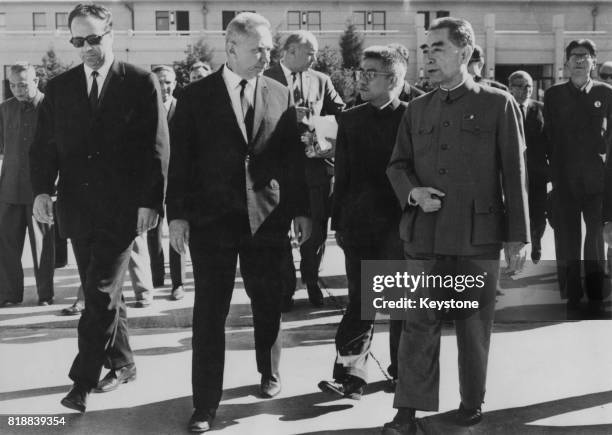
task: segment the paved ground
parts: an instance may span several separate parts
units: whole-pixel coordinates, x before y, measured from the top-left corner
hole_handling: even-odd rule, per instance
[[[138,368],[138,380],[108,394],[92,394],[86,415],[69,412],[58,403],[71,385],[66,373],[76,350],[76,319],[58,316],[58,311],[72,302],[78,283],[74,262],[57,273],[56,306],[37,307],[31,268],[26,268],[26,296],[22,306],[0,310],[0,434],[175,434],[186,433],[185,426],[192,410],[190,385],[192,278],[189,274],[187,298],[176,303],[166,299],[170,288],[156,291],[154,306],[144,309],[130,308],[131,340]],[[497,307],[497,320],[491,346],[485,420],[475,428],[466,429],[454,427],[449,414],[459,404],[454,331],[446,327],[442,336],[440,414],[419,414],[420,434],[612,434],[612,324],[609,320],[563,322],[563,304],[556,294],[553,266],[544,262],[539,268],[530,266],[516,278],[502,281]],[[381,317],[372,349],[375,359],[370,362],[370,383],[362,401],[339,400],[318,391],[316,385],[320,379],[330,379],[334,354],[333,337],[346,297],[341,251],[330,240],[323,271],[327,297],[325,308],[315,309],[309,307],[304,289],[298,291],[296,309],[283,319],[284,348],[282,360],[283,392],[271,401],[256,398],[259,377],[255,367],[250,310],[239,276],[228,322],[225,390],[213,431],[231,434],[339,434],[379,434],[379,428],[394,415],[392,394],[383,392],[386,368],[389,362],[385,319]],[[10,416],[47,416],[64,418],[63,426],[9,426]],[[544,258],[552,258],[550,236],[547,232]],[[24,264],[32,264],[25,253]],[[133,294],[127,292],[128,300],[133,300]]]

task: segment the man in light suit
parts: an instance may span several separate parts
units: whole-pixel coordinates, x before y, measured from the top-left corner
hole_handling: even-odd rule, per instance
[[[526,145],[526,161],[528,185],[528,193],[531,241],[532,245],[531,258],[534,263],[538,263],[541,258],[541,242],[546,226],[546,216],[547,184],[549,176],[548,162],[546,155],[547,146],[544,125],[543,104],[530,98],[533,88],[533,80],[527,72],[518,70],[512,73],[508,79],[510,92],[519,105],[523,121]]]
[[[318,43],[314,35],[307,31],[295,31],[287,36],[283,44],[282,57],[279,64],[265,71],[264,75],[273,78],[289,88],[295,106],[308,109],[311,115],[338,115],[345,106],[328,76],[311,68],[316,59]],[[319,307],[323,305],[323,296],[318,282],[320,265],[325,249],[328,221],[331,211],[331,180],[333,173],[333,150],[324,154],[310,153],[306,162],[306,179],[309,187],[310,203],[313,225],[313,231],[310,239],[300,247],[301,259],[300,267],[302,282],[306,284],[309,299],[312,305]],[[290,247],[286,252],[285,266],[286,282],[294,283],[295,275]],[[284,302],[284,311],[290,310],[295,286],[285,285]],[[308,131],[308,127],[300,123],[300,133]]]
[[[280,346],[276,346],[280,323],[281,295],[280,266],[291,218],[300,243],[309,237],[311,224],[308,215],[308,193],[304,177],[304,154],[297,131],[296,115],[287,89],[274,80],[261,75],[268,63],[273,44],[269,22],[261,15],[245,12],[236,16],[227,27],[226,46],[227,63],[216,72],[187,86],[179,97],[172,132],[172,151],[169,174],[167,209],[172,247],[182,254],[188,242],[194,270],[195,292],[193,335],[192,381],[194,412],[189,423],[190,431],[203,432],[210,429],[222,394],[225,342],[224,327],[233,291],[238,257],[246,291],[250,298],[253,315],[257,369],[261,373],[260,392],[262,397],[274,397],[280,392],[279,357]]]
[[[165,274],[165,262],[164,253],[162,245],[162,235],[163,219],[159,219],[158,226],[148,232],[147,237],[153,283],[154,287],[160,287],[164,286]],[[166,111],[169,129],[172,130],[172,121],[176,107],[176,99],[172,96],[176,86],[176,73],[170,66],[162,65],[153,69],[153,71],[158,77],[162,94],[162,100]],[[172,287],[170,298],[172,300],[181,300],[184,296],[185,264],[184,255],[178,254],[175,250],[169,249],[169,262]]]
[[[89,393],[98,383],[102,367],[105,363],[112,370],[105,376],[106,384],[118,384],[134,379],[136,374],[133,356],[128,339],[126,309],[120,290],[127,267],[134,238],[156,225],[158,216],[162,211],[168,156],[168,130],[158,82],[154,74],[113,58],[112,14],[105,7],[93,4],[79,4],[69,14],[71,42],[84,62],[51,80],[48,84],[36,134],[30,153],[32,185],[35,197],[33,213],[38,222],[51,223],[55,220],[51,197],[58,174],[57,222],[62,236],[71,238],[85,297],[85,310],[79,322],[78,353],[68,374],[75,384],[61,404],[84,413]]]
[[[487,365],[499,266],[500,250],[504,241],[512,259],[520,255],[528,237],[523,156],[524,140],[519,109],[509,93],[475,83],[466,68],[474,45],[474,32],[468,21],[448,17],[435,20],[430,27],[424,49],[426,73],[439,88],[409,103],[401,124],[387,173],[403,211],[399,233],[404,242],[404,252],[414,274],[424,273],[429,276],[482,276],[482,289],[459,293],[451,289],[451,297],[480,302],[477,310],[459,310],[451,313],[455,321],[459,360],[460,406],[456,415],[458,424],[471,425],[482,420],[481,405],[484,399]],[[416,308],[407,310],[401,338],[398,360],[399,376],[394,403],[399,413],[383,429],[384,435],[416,434],[415,410],[438,411],[440,334],[444,316],[436,310]],[[450,303],[439,288],[419,287],[412,295],[441,298]]]

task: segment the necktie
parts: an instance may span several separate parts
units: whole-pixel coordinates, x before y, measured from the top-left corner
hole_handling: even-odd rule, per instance
[[[297,72],[292,72],[291,75],[292,75],[292,79],[293,93],[294,103],[296,106],[301,104],[303,102],[302,99],[302,93],[300,87],[299,81],[297,80],[301,80],[301,74],[299,77]]]
[[[524,122],[526,119],[526,115],[525,108],[524,104],[521,104],[519,105],[523,120]]]
[[[252,134],[254,115],[254,111],[253,107],[247,97],[245,92],[247,81],[243,79],[240,82],[241,89],[240,92],[240,98],[242,110],[246,131],[249,144],[252,138]]]
[[[91,75],[92,79],[92,84],[89,96],[89,102],[92,112],[95,112],[98,106],[98,91],[97,76],[100,74],[96,71],[92,71]]]

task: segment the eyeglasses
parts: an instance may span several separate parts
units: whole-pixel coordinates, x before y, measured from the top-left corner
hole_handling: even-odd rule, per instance
[[[368,82],[373,80],[378,76],[389,76],[393,74],[391,73],[387,73],[370,70],[365,71],[363,70],[355,70],[354,72],[354,76],[355,80],[359,81],[359,80],[363,79]]]
[[[612,73],[600,73],[599,76],[602,79],[607,80],[612,78]]]
[[[69,41],[75,48],[79,48],[83,47],[86,41],[90,46],[99,45],[101,42],[102,38],[110,32],[110,30],[108,30],[101,35],[96,35],[92,34],[85,37],[72,37]]]
[[[570,55],[570,60],[576,61],[589,60],[593,57],[588,53],[575,53]]]

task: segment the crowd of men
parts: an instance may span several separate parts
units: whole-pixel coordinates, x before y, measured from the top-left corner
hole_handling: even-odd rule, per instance
[[[169,220],[171,300],[184,298],[185,255],[189,246],[194,275],[192,388],[194,412],[187,426],[195,433],[211,430],[222,395],[226,320],[234,287],[237,259],[253,313],[256,360],[262,397],[273,398],[281,391],[279,332],[282,312],[291,310],[296,283],[290,231],[301,249],[301,274],[312,306],[324,305],[318,274],[327,236],[328,219],[345,256],[349,303],[336,334],[336,354],[331,381],[320,381],[321,391],[358,400],[367,382],[367,365],[374,323],[361,317],[361,261],[410,259],[420,273],[487,274],[479,310],[453,316],[458,341],[460,400],[456,423],[470,426],[481,421],[501,248],[510,264],[517,264],[530,240],[532,262],[538,263],[547,215],[554,227],[560,291],[567,300],[568,314],[579,312],[584,288],[590,314],[603,314],[604,242],[612,243],[612,174],[606,162],[611,136],[612,86],[590,78],[597,64],[595,44],[588,40],[572,41],[565,50],[569,81],[546,90],[543,104],[531,99],[533,79],[523,70],[509,76],[508,86],[480,78],[484,60],[468,21],[449,17],[433,20],[422,48],[426,74],[436,88],[425,94],[405,81],[408,60],[407,49],[397,44],[367,47],[356,75],[361,103],[347,110],[329,77],[312,69],[318,47],[315,36],[300,30],[285,37],[280,65],[267,69],[273,44],[268,20],[255,13],[239,13],[226,27],[226,63],[215,72],[202,62],[191,68],[191,82],[175,100],[176,72],[163,64],[150,73],[113,57],[112,13],[102,5],[80,4],[69,14],[70,40],[84,63],[51,80],[42,95],[32,65],[20,62],[11,67],[9,81],[14,97],[0,104],[0,150],[5,155],[0,180],[0,298],[3,307],[23,301],[23,273],[20,260],[27,228],[30,237],[40,306],[53,303],[54,228],[72,244],[82,285],[79,298],[68,314],[82,313],[78,327],[78,351],[69,373],[74,385],[61,404],[84,413],[91,390],[106,393],[137,377],[128,335],[126,307],[121,288],[128,268],[140,307],[150,304],[152,288],[165,285],[162,218]],[[390,322],[390,367],[397,414],[382,430],[384,434],[416,434],[415,412],[438,410],[440,335],[444,318],[423,310],[408,310],[403,319]],[[335,115],[339,130],[331,150],[321,148],[311,121],[315,115]],[[603,62],[598,75],[603,81],[612,82],[612,63]],[[586,222],[584,258],[581,262],[581,216]],[[100,379],[103,365],[110,370]]]

